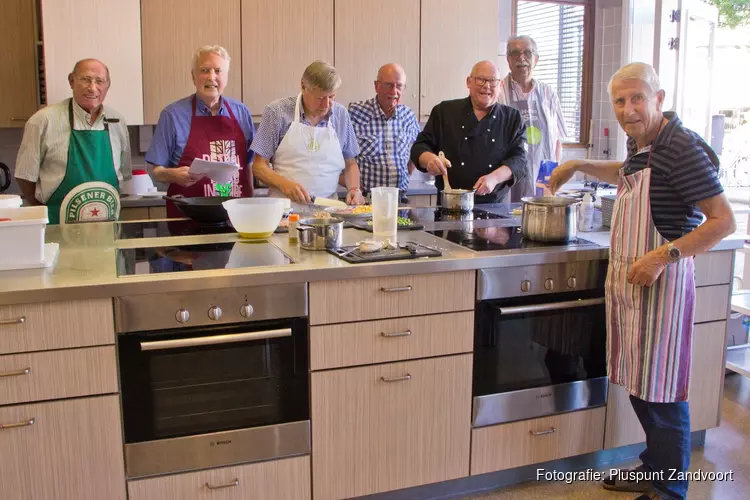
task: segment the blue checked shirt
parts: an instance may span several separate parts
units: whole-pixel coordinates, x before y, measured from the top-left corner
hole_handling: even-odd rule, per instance
[[[294,113],[297,95],[273,101],[265,107],[261,121],[252,143],[251,148],[255,153],[272,161],[276,151],[294,119]],[[344,158],[349,159],[355,158],[359,153],[359,148],[349,115],[345,107],[335,102],[333,108],[326,117],[318,123],[315,127],[326,127],[330,119],[339,140]],[[304,114],[304,110],[301,110],[301,123],[310,125]]]
[[[387,118],[377,102],[377,97],[363,102],[350,103],[348,108],[360,148],[360,153],[357,160],[361,175],[361,184],[364,191],[378,186],[397,187],[404,192],[408,189],[409,181],[408,167],[410,150],[420,131],[415,114],[409,107],[399,104],[391,117]]]

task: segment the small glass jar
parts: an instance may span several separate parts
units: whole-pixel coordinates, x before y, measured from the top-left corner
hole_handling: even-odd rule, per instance
[[[288,220],[288,240],[290,244],[298,244],[298,237],[297,224],[300,218],[299,214],[293,214],[295,213],[289,215]]]

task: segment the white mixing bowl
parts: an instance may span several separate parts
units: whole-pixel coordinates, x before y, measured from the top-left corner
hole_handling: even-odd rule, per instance
[[[271,236],[278,226],[284,213],[284,200],[280,198],[237,198],[222,203],[228,214],[230,221],[242,238],[261,239]]]

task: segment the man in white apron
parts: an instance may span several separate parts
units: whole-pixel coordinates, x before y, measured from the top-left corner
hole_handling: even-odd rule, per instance
[[[527,175],[511,187],[511,202],[519,202],[523,196],[535,196],[535,184],[542,160],[550,160],[559,162],[562,148],[560,139],[567,135],[564,117],[557,94],[549,85],[533,78],[533,71],[539,59],[536,42],[528,36],[512,36],[507,43],[507,59],[511,72],[500,82],[499,102],[518,109],[526,123],[527,147]]]
[[[285,197],[300,205],[310,203],[312,198],[337,198],[337,189],[342,172],[347,191],[346,200],[347,204],[363,204],[364,200],[360,188],[360,172],[355,158],[360,152],[348,112],[344,106],[335,102],[335,95],[341,83],[341,79],[333,66],[322,61],[316,61],[307,67],[302,77],[301,91],[298,95],[277,100],[267,105],[251,147],[255,154],[253,172],[255,176],[270,187],[268,196]]]
[[[606,489],[644,493],[637,500],[666,499],[684,500],[689,484],[684,480],[670,480],[672,470],[679,473],[687,470],[690,457],[690,423],[688,401],[695,295],[693,256],[708,250],[736,229],[733,214],[718,179],[718,158],[701,137],[683,126],[675,112],[662,112],[664,93],[652,66],[634,62],[621,68],[610,80],[609,92],[618,121],[628,136],[628,157],[625,162],[572,160],[555,169],[548,185],[554,193],[578,170],[619,186],[611,226],[610,259],[605,289],[607,301],[608,374],[611,382],[623,386],[630,394],[631,403],[645,432],[647,449],[639,456],[643,463],[637,468],[649,481],[635,481],[632,474],[614,475],[603,482]]]

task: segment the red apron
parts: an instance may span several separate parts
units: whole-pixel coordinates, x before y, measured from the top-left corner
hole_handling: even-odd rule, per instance
[[[242,129],[227,102],[226,106],[230,116],[196,116],[196,96],[192,97],[192,115],[189,136],[178,166],[190,166],[195,158],[211,161],[218,161],[236,163],[240,169],[234,176],[231,183],[223,185],[206,178],[189,187],[181,186],[175,183],[169,184],[168,195],[173,196],[178,194],[188,197],[219,196],[234,197],[251,197],[253,190],[250,174],[246,171],[247,167],[246,140]],[[166,201],[168,218],[180,218],[185,216],[172,202]]]

